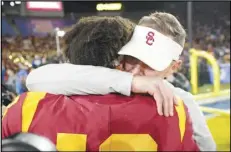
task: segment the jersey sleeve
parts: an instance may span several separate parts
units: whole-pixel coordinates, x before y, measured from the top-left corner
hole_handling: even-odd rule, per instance
[[[2,118],[2,139],[7,138],[9,136],[13,135],[13,134],[21,132],[22,120],[21,113],[22,115],[21,107],[22,109],[23,100],[25,99],[26,95],[26,93],[25,93],[21,95],[15,98],[15,99],[11,104],[6,107],[8,108],[6,108]]]
[[[155,119],[156,119],[155,122],[157,125],[157,133],[162,133],[156,138],[158,141],[158,151],[177,151],[181,150],[182,146],[182,142],[181,144],[182,138],[182,134],[183,132],[184,134],[185,126],[181,124],[185,124],[185,116],[183,112],[182,112],[184,109],[182,104],[179,104],[178,108],[175,108],[174,111],[174,116],[170,117],[166,117],[157,115]]]
[[[178,97],[177,96],[179,105],[175,107],[174,111],[175,113],[173,117],[171,117],[165,118],[165,122],[160,125],[163,133],[164,134],[162,135],[166,137],[160,137],[164,139],[160,144],[160,146],[158,150],[163,151],[169,150],[186,151],[199,151],[199,149],[194,139],[193,138],[193,132],[191,119],[190,119],[187,107],[185,105],[182,100]]]
[[[42,99],[45,97],[46,93],[42,92],[28,92],[23,94],[18,97],[7,107],[2,119],[2,137],[3,139],[16,133],[23,132],[28,132],[28,130],[30,126],[37,108],[37,106],[41,99]]]

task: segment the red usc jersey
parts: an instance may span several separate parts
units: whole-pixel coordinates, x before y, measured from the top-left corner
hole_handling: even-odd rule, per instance
[[[181,101],[179,106],[175,108],[174,115],[173,117],[165,117],[157,115],[156,105],[152,98],[148,96],[138,95],[127,97],[119,95],[93,96],[72,96],[68,97],[63,95],[56,95],[34,92],[29,92],[22,95],[14,101],[7,110],[2,121],[2,139],[17,132],[29,132],[44,136],[48,138],[55,143],[58,150],[60,151],[64,150],[67,151],[71,150],[78,151],[155,151],[168,151],[166,150],[176,151],[180,150],[185,151],[197,151],[199,150],[192,137],[192,128],[186,108]]]

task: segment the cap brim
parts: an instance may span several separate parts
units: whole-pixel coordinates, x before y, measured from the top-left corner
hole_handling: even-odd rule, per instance
[[[167,53],[158,51],[149,51],[144,48],[140,47],[142,46],[135,45],[132,43],[128,42],[119,52],[118,54],[123,55],[128,55],[138,59],[146,64],[153,69],[157,71],[162,71],[164,70],[171,64],[172,60],[171,53]],[[144,52],[145,51],[147,52]]]

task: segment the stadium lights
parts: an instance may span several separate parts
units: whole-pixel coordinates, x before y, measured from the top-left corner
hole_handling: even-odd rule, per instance
[[[10,55],[9,57],[10,61],[12,59],[12,55]]]
[[[15,1],[15,4],[21,4],[21,1]]]
[[[24,64],[29,67],[31,68],[32,66],[32,64],[27,61],[25,61]]]
[[[65,35],[65,31],[57,31],[57,35],[60,37],[63,37]]]
[[[25,59],[22,57],[20,57],[20,61],[23,62],[25,62]]]
[[[14,63],[18,63],[20,61],[19,58],[15,58],[13,61]]]
[[[12,7],[16,4],[14,2],[10,2],[10,4]]]
[[[112,11],[121,10],[122,6],[122,4],[120,3],[106,3],[102,4],[104,3],[100,3],[96,5],[97,12],[98,11]]]

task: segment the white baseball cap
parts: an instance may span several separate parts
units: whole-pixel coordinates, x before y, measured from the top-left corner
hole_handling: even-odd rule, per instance
[[[136,58],[140,60],[149,66],[153,69],[158,71],[162,71],[166,69],[171,63],[174,60],[178,60],[184,48],[170,38],[151,28],[142,26],[136,26],[131,39],[124,47],[122,47],[118,54],[123,55],[128,55]]]

